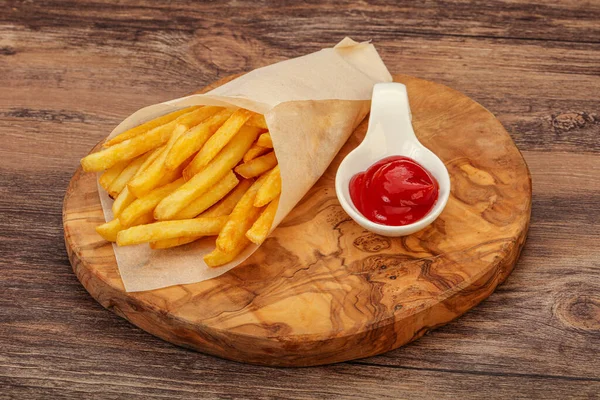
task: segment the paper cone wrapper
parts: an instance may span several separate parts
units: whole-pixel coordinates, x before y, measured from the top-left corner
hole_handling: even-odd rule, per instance
[[[389,82],[393,79],[372,44],[355,42],[347,37],[335,47],[254,70],[203,95],[194,95],[143,108],[126,119],[110,134],[109,138],[156,117],[193,105],[217,105],[247,109],[265,116],[281,171],[282,187],[279,206],[272,229],[287,215],[322,175],[355,128],[368,113],[373,85],[379,82]],[[180,284],[190,284],[217,277],[240,264],[259,247],[252,244],[231,263],[215,268],[207,267],[202,257],[213,250],[215,239],[211,237],[179,247],[162,250],[151,250],[147,244],[121,247],[112,244],[122,280],[128,292],[150,290]],[[112,201],[104,190],[98,187],[106,221],[112,220]]]

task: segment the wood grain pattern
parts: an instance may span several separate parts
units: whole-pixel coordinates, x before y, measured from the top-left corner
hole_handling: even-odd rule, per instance
[[[251,258],[233,271],[210,281],[141,293],[126,293],[121,282],[111,245],[94,232],[94,228],[103,218],[97,191],[95,174],[76,173],[67,192],[63,212],[66,246],[74,271],[87,290],[103,305],[147,331],[174,343],[233,360],[267,365],[290,366],[318,365],[366,357],[394,349],[459,316],[488,296],[511,272],[525,241],[531,208],[531,181],[526,164],[501,124],[485,109],[467,97],[447,87],[411,77],[397,75],[394,80],[407,84],[415,131],[421,142],[436,152],[447,165],[452,181],[451,197],[445,210],[432,226],[416,234],[402,238],[388,238],[365,231],[344,213],[335,195],[334,182],[338,164],[364,137],[368,121],[363,121],[318,182]]]
[[[522,1],[466,2],[455,0],[417,3],[413,1],[339,2],[208,2],[174,1],[168,4],[146,1],[8,1],[0,16],[0,240],[0,398],[182,399],[192,397],[219,398],[357,398],[466,399],[493,398],[595,399],[600,392],[598,307],[600,288],[600,232],[600,159],[598,94],[600,90],[600,41],[597,1]],[[89,296],[71,270],[62,239],[62,198],[80,158],[138,107],[178,97],[223,77],[331,45],[346,35],[373,40],[390,70],[442,83],[461,91],[493,112],[506,128],[529,165],[533,181],[532,219],[526,246],[514,272],[486,301],[451,323],[402,348],[364,360],[303,369],[276,369],[235,363],[179,348],[152,336],[105,309]]]

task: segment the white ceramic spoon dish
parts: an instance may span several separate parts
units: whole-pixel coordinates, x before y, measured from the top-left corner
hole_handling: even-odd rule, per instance
[[[450,192],[450,180],[448,172],[443,162],[432,152],[421,144],[416,137],[411,123],[412,117],[409,104],[406,86],[399,83],[379,83],[374,86],[368,129],[363,142],[345,157],[337,171],[335,184],[337,197],[346,213],[355,221],[365,229],[382,235],[395,237],[408,235],[423,229],[434,221],[442,212],[448,200]],[[351,179],[355,174],[365,171],[376,162],[386,157],[395,155],[406,156],[416,161],[429,171],[437,181],[439,185],[439,191],[438,198],[432,209],[421,219],[409,225],[397,226],[382,225],[371,221],[362,215],[353,204],[349,191],[349,184]]]

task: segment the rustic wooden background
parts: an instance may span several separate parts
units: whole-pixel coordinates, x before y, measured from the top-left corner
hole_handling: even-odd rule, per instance
[[[571,0],[530,2],[501,0],[474,3],[457,0],[417,2],[285,1],[176,2],[132,1],[0,1],[0,398],[184,398],[201,396],[219,398],[510,398],[600,398],[600,51],[600,1]],[[64,192],[80,158],[126,116],[142,106],[178,97],[220,78],[333,45],[347,35],[359,40],[373,39],[390,71],[442,82],[470,96],[496,114],[516,141],[531,169],[534,187],[533,212],[528,242],[513,274],[490,298],[458,320],[405,347],[377,357],[317,368],[277,369],[239,364],[181,349],[153,337],[99,306],[79,284],[69,265],[62,238],[61,209]]]

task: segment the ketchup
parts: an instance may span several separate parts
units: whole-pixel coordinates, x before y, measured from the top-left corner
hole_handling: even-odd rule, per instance
[[[402,156],[390,156],[375,163],[365,171],[354,175],[350,182],[350,196],[355,206],[367,219],[379,224],[394,226],[408,225],[421,219],[432,209],[438,197],[439,185],[435,178],[425,169],[413,159]]]

